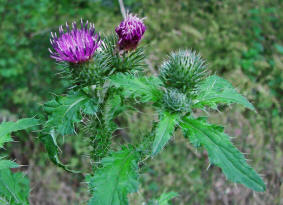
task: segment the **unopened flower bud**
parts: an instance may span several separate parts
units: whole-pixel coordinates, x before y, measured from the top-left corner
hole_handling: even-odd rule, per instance
[[[115,30],[119,38],[118,40],[118,44],[119,50],[127,50],[125,51],[137,49],[136,48],[139,42],[142,38],[146,29],[146,27],[143,22],[143,19],[138,18],[138,17],[131,14],[128,14],[126,18],[120,24]]]

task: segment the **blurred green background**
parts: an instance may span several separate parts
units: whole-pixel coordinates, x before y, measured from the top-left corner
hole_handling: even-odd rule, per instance
[[[172,203],[177,205],[198,204],[253,204],[272,205],[283,204],[283,122],[282,118],[283,88],[283,1],[279,0],[124,0],[126,8],[142,17],[146,17],[145,21],[147,28],[142,44],[146,46],[148,58],[148,73],[157,74],[159,66],[169,52],[173,50],[191,48],[198,51],[207,60],[210,70],[227,79],[254,104],[258,112],[254,113],[237,106],[219,108],[223,111],[210,114],[210,121],[226,125],[226,132],[235,137],[233,141],[242,152],[246,153],[250,163],[258,172],[262,174],[267,185],[267,191],[263,193],[254,193],[240,185],[229,183],[219,169],[215,167],[207,168],[209,163],[206,153],[201,150],[195,151],[188,142],[179,135],[174,136],[174,140],[166,148],[164,152],[150,162],[141,175],[141,183],[139,192],[130,196],[132,204],[141,204],[151,198],[155,198],[165,191],[176,191],[180,194]],[[50,32],[58,30],[58,26],[82,18],[94,22],[97,31],[107,34],[114,31],[115,26],[122,20],[118,0],[0,0],[0,122],[28,116],[34,116],[41,112],[41,105],[55,94],[67,93],[68,83],[60,79],[58,65],[50,58],[48,52]],[[36,133],[22,133],[14,137],[16,142],[7,147],[11,157],[20,164],[29,165],[21,169],[29,176],[31,183],[30,204],[47,205],[84,204],[88,198],[87,189],[83,176],[66,173],[49,162],[46,153],[36,137]],[[78,136],[66,138],[62,148],[63,154],[62,160],[74,167],[84,169],[85,165],[86,141]],[[144,110],[143,115],[135,114],[127,116],[127,129],[133,138],[138,137],[143,130],[147,129],[152,119],[150,110]]]

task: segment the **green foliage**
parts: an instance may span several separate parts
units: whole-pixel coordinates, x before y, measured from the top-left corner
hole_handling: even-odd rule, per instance
[[[12,141],[10,134],[17,131],[26,129],[32,127],[36,125],[39,125],[39,121],[37,119],[33,118],[25,118],[27,119],[23,119],[16,121],[18,122],[5,122],[0,124],[0,148],[2,148],[4,144],[5,143],[11,141]]]
[[[0,159],[0,170],[4,169],[15,168],[19,167],[20,166],[16,163],[12,161],[8,160],[2,160],[1,156]]]
[[[60,135],[73,134],[75,131],[75,123],[81,122],[83,113],[88,114],[94,114],[97,110],[97,103],[92,99],[83,91],[79,91],[66,96],[60,96],[48,102],[44,105],[44,109],[48,114],[48,120],[45,126],[50,130],[55,129]]]
[[[27,129],[34,126],[39,125],[39,120],[38,120],[34,118],[26,118],[24,119],[19,120],[16,122],[5,122],[0,124],[0,149],[3,148],[4,144],[12,141],[11,134],[13,132],[19,131],[20,130]],[[3,157],[0,157],[0,170],[3,170],[11,168],[17,168],[18,166],[15,162],[8,160],[3,160]]]
[[[102,168],[98,169],[94,175],[94,176],[88,178],[87,180],[89,184],[90,191],[93,193],[93,197],[91,199],[88,204],[91,205],[111,205],[109,204],[121,205],[128,204],[127,196],[129,193],[136,192],[138,188],[138,167],[137,163],[139,159],[138,153],[132,148],[123,148],[125,149],[116,152],[112,152],[111,155],[106,157],[102,159]]]
[[[115,87],[119,88],[123,88],[123,95],[126,97],[138,98],[141,102],[147,102],[151,101],[154,102],[158,102],[162,96],[162,94],[159,88],[161,85],[161,83],[159,79],[155,77],[136,77],[132,75],[131,75],[118,74],[112,77],[111,78],[111,82]]]
[[[217,76],[213,75],[207,78],[203,81],[199,83],[199,85],[197,89],[197,96],[192,106],[194,108],[201,108],[204,106],[208,106],[213,108],[217,108],[217,104],[219,103],[228,104],[233,103],[237,103],[242,105],[252,110],[255,110],[254,106],[244,97],[237,92],[230,83],[223,79]]]
[[[67,166],[62,163],[59,158],[59,153],[60,149],[57,143],[54,131],[53,129],[50,134],[51,135],[45,135],[40,137],[41,142],[43,143],[48,154],[49,158],[53,163],[59,167],[63,168],[66,171],[74,173],[77,173],[77,171],[70,170]]]
[[[21,172],[14,173],[10,171],[10,168],[16,168],[20,166],[16,163],[9,160],[3,160],[3,157],[0,157],[0,202],[4,204],[17,205],[28,205],[29,203],[28,199],[29,193],[29,181]],[[39,125],[39,120],[32,118],[27,118],[16,121],[18,122],[5,122],[0,124],[0,148],[3,148],[4,143],[12,141],[11,134],[13,132],[26,129]]]
[[[106,129],[107,127],[111,133],[117,129],[117,126],[113,121],[118,115],[126,109],[126,108],[127,107],[123,106],[121,97],[120,96],[116,94],[117,95],[114,95],[110,98],[109,98],[105,104],[104,111],[104,121],[106,125]]]
[[[9,135],[1,135],[0,140],[0,148],[3,148],[3,145],[8,142],[11,142],[12,140],[11,136]]]
[[[204,146],[208,153],[210,162],[220,167],[226,176],[230,181],[240,183],[256,191],[265,191],[265,185],[262,179],[258,175],[246,162],[246,160],[243,155],[240,151],[236,149],[230,141],[230,137],[223,132],[223,128],[218,127],[220,126],[211,125],[202,120],[186,118],[181,126],[186,134],[191,138],[194,143],[198,140],[198,143]]]
[[[80,91],[74,92],[68,95],[64,96],[60,96],[48,102],[44,106],[44,110],[48,115],[48,119],[45,125],[44,135],[40,137],[41,142],[43,143],[47,151],[49,157],[52,162],[56,165],[62,168],[67,171],[72,172],[76,172],[71,170],[59,160],[59,153],[60,149],[57,143],[57,135],[59,134],[63,136],[73,134],[75,133],[75,125],[83,120],[83,115],[95,115],[98,109],[98,102],[93,99],[89,94],[91,93],[91,89],[85,88]]]
[[[6,202],[9,202],[10,205],[28,205],[29,203],[28,197],[29,195],[29,180],[22,174],[24,173],[16,172],[18,173],[13,173],[8,169],[3,169],[5,170],[0,170],[0,196],[3,197]]]
[[[159,153],[168,142],[170,139],[173,133],[178,119],[178,115],[174,114],[170,114],[170,113],[165,112],[160,115],[162,116],[159,123],[157,125],[155,137],[152,147],[152,155],[155,155]]]

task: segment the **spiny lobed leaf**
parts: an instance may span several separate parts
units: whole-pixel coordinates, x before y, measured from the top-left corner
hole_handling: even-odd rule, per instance
[[[10,135],[11,133],[17,131],[26,129],[40,124],[38,119],[32,118],[25,118],[20,120],[19,120],[16,122],[5,122],[1,124],[0,125],[0,148],[2,148],[4,144],[5,143],[13,140],[11,139]]]
[[[89,114],[93,114],[97,112],[98,106],[94,99],[89,97],[85,92],[81,91],[70,94],[66,96],[61,96],[46,103],[44,106],[45,111],[48,113],[48,120],[45,125],[45,132],[49,133],[42,136],[40,138],[46,149],[49,157],[52,162],[56,165],[62,168],[67,171],[72,172],[76,172],[69,169],[60,161],[58,153],[59,152],[59,148],[57,144],[56,137],[57,132],[62,135],[71,134],[75,133],[75,123],[81,122],[82,118],[82,113]]]
[[[21,172],[13,173],[9,170],[11,169],[2,169],[4,170],[0,170],[0,196],[3,197],[7,202],[8,200],[10,205],[28,205],[29,203],[28,199],[29,191],[29,181]]]
[[[120,73],[116,75],[115,75],[110,79],[112,84],[116,87],[119,88],[123,88],[123,94],[127,97],[131,97],[140,99],[143,102],[156,102],[160,100],[162,96],[161,90],[159,90],[160,87],[162,83],[161,82],[158,78],[154,77],[136,77],[130,74],[126,75]]]
[[[117,152],[113,152],[111,156],[106,157],[101,160],[102,168],[98,169],[93,177],[91,177],[87,180],[89,184],[90,189],[93,194],[93,196],[89,202],[89,205],[124,205],[128,204],[128,200],[127,196],[129,193],[136,192],[138,188],[138,175],[137,171],[138,169],[137,162],[139,158],[139,154],[132,148],[127,148]]]
[[[209,106],[213,108],[215,108],[218,103],[226,103],[228,104],[233,103],[237,103],[242,105],[252,110],[255,110],[254,106],[244,97],[238,93],[228,81],[215,75],[212,75],[207,78],[201,82],[200,83],[198,88],[197,89],[196,93],[197,93],[194,105],[192,106],[195,108],[201,108],[205,106]]]
[[[4,160],[0,156],[0,198],[2,198],[0,201],[4,203],[7,202],[12,205],[25,205],[29,204],[28,200],[29,190],[29,183],[28,179],[23,176],[22,173],[12,173],[9,168],[16,168],[20,166],[16,163],[9,160]],[[26,118],[16,121],[18,122],[5,122],[0,125],[0,147],[1,149],[6,142],[12,141],[10,134],[13,132],[29,128],[40,124],[38,119],[32,118]]]
[[[70,170],[67,166],[62,163],[59,158],[59,150],[60,150],[57,144],[56,137],[53,129],[50,134],[51,135],[45,135],[40,137],[41,142],[43,143],[48,154],[49,158],[53,163],[59,167],[63,168],[66,171],[74,173],[79,173],[76,171]]]
[[[82,119],[82,111],[88,114],[92,114],[96,112],[98,108],[96,102],[91,98],[83,92],[78,92],[65,96],[61,96],[46,103],[44,106],[45,111],[49,114],[48,116],[48,120],[46,123],[46,127],[50,130],[54,129],[62,135],[70,134],[74,134],[74,124],[80,122]]]
[[[159,153],[166,144],[167,144],[171,137],[174,131],[175,126],[178,118],[178,115],[169,113],[168,112],[164,112],[163,114],[162,112],[162,117],[159,123],[157,124],[156,133],[152,148],[152,155],[155,155]]]
[[[229,136],[224,133],[222,128],[215,125],[211,125],[207,123],[203,120],[186,118],[181,126],[184,132],[201,145],[203,145],[207,151],[209,156],[210,162],[220,167],[229,181],[243,184],[249,188],[261,192],[265,190],[265,185],[263,181],[259,176],[247,163],[242,153],[234,147],[229,138]]]

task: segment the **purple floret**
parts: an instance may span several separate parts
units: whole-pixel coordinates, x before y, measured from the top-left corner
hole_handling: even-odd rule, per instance
[[[118,43],[119,49],[122,50],[132,50],[136,48],[144,33],[146,29],[146,27],[143,22],[143,20],[131,14],[127,15],[126,19],[122,21],[118,27],[115,30],[119,38]]]
[[[64,32],[62,24],[59,28],[59,37],[55,32],[54,35],[51,31],[51,36],[50,41],[52,46],[55,51],[54,53],[49,47],[49,52],[51,53],[51,57],[60,62],[65,61],[77,64],[83,62],[87,61],[92,58],[96,50],[100,45],[100,38],[99,34],[95,34],[95,29],[94,24],[90,24],[88,29],[88,21],[84,24],[82,19],[81,22],[81,27],[82,28],[78,29],[75,22],[72,23],[72,27],[71,31],[67,23],[66,22],[66,26],[67,32]]]

